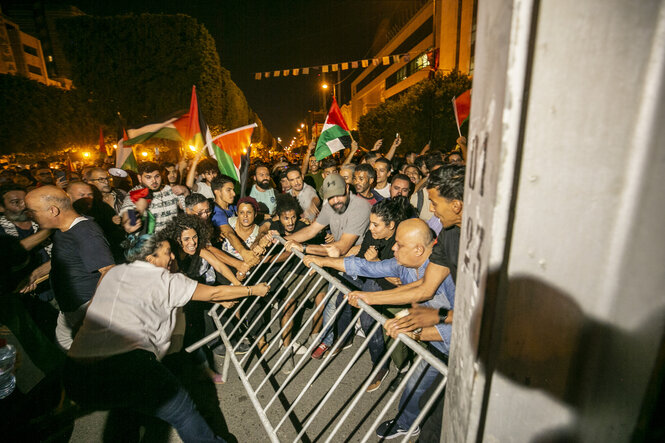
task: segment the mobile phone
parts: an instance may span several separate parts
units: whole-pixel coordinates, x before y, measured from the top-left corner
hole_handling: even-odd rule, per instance
[[[395,138],[399,138],[399,133],[396,133],[396,134]]]
[[[131,225],[136,225],[137,222],[136,211],[132,209],[130,209],[129,211],[128,209],[128,214],[130,221]]]

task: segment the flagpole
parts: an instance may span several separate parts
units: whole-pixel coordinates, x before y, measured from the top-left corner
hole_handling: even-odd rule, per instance
[[[455,104],[455,97],[453,97],[452,100],[453,107],[455,119],[455,121],[458,131],[458,133],[460,137],[462,136],[460,128],[457,110]]]

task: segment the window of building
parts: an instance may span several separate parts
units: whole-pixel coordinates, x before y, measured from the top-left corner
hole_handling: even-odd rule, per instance
[[[408,63],[393,74],[386,78],[385,85],[385,89],[388,89],[400,82],[404,80],[413,74],[429,66],[429,61],[426,53],[422,53]]]
[[[24,44],[23,47],[24,52],[33,56],[38,56],[38,52],[37,49],[31,46]]]
[[[42,72],[40,68],[36,66],[30,65],[28,63],[28,70],[33,74],[42,76]]]

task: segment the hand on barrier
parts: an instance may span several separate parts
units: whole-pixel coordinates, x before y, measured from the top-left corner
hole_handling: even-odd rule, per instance
[[[249,250],[245,249],[241,251],[240,250],[240,254],[246,264],[251,267],[256,265],[260,262],[260,258],[253,252]]]
[[[237,304],[237,301],[225,301],[227,302],[222,302],[220,303],[224,308],[229,309],[231,308]]]
[[[321,266],[320,260],[318,256],[310,255],[305,255],[303,258],[303,264],[307,267],[309,268],[311,264],[314,264],[318,266]]]
[[[335,241],[334,237],[331,233],[327,233],[325,237],[325,243],[331,243]]]
[[[270,289],[270,286],[266,283],[259,283],[259,284],[252,286],[252,295],[254,295],[262,297],[266,295]]]
[[[367,304],[371,306],[370,298],[369,300],[370,294],[365,292],[359,291],[352,291],[347,294],[348,302],[353,307],[359,308],[358,301],[361,300]]]
[[[300,252],[303,252],[303,247],[300,243],[290,240],[285,244],[285,249],[287,252],[291,252],[294,250],[296,250]]]

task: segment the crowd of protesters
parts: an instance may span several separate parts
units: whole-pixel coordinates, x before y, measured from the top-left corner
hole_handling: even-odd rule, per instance
[[[291,355],[281,369],[286,374],[294,370],[293,356],[312,349],[311,358],[322,359],[338,340],[337,352],[352,346],[355,332],[342,337],[361,301],[372,306],[390,320],[368,338],[371,361],[376,367],[392,340],[404,332],[446,362],[449,354],[455,295],[455,284],[463,208],[465,140],[461,137],[456,148],[449,153],[425,148],[398,157],[399,135],[383,155],[381,139],[368,151],[353,143],[350,150],[316,161],[313,141],[300,158],[253,161],[246,195],[241,196],[238,182],[219,172],[216,161],[198,155],[186,162],[166,163],[142,162],[136,172],[100,166],[85,167],[80,172],[64,172],[41,161],[29,170],[5,169],[0,172],[1,311],[0,321],[14,333],[32,359],[46,373],[60,373],[66,396],[84,408],[126,414],[127,409],[161,418],[173,426],[185,441],[220,441],[197,410],[185,388],[161,361],[201,338],[212,329],[206,312],[214,301],[229,307],[242,297],[269,295],[274,289],[264,283],[248,286],[241,284],[265,256],[278,235],[286,239],[285,250],[305,253],[304,265],[314,264],[339,273],[354,292],[325,299],[329,289],[302,270],[286,283],[282,298],[297,291],[281,314],[281,346]],[[404,435],[419,414],[421,399],[439,373],[423,361],[405,385],[398,416],[378,426],[377,436],[388,439]],[[395,377],[389,387],[393,390],[409,369],[413,355],[401,344],[369,384],[368,393],[378,390],[394,365]],[[205,380],[222,383],[212,359],[228,352],[219,341],[196,352],[187,359]],[[311,308],[319,307],[308,335],[300,343],[292,339],[299,320],[291,320],[296,303],[312,292]],[[375,320],[363,312],[356,333],[369,336]],[[234,344],[236,353],[249,352],[248,339]],[[271,337],[251,337],[259,340],[258,352],[263,352]],[[435,438],[440,419],[441,413],[432,415]],[[287,254],[275,254],[266,260],[283,260]]]

